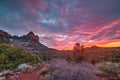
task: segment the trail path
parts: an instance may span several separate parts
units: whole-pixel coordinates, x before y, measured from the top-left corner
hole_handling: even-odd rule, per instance
[[[43,68],[38,68],[40,69],[33,70],[32,72],[24,73],[20,72],[22,73],[17,73],[13,76],[10,77],[6,80],[40,80],[38,76],[38,72]]]

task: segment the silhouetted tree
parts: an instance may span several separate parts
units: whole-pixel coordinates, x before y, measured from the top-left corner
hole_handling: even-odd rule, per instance
[[[73,48],[74,54],[75,54],[80,52],[80,43],[76,43]]]
[[[73,48],[73,60],[78,63],[79,62],[83,61],[82,60],[81,49],[83,49],[84,46],[82,46],[84,45],[80,46],[80,43],[76,43]]]
[[[68,62],[69,63],[71,61],[75,61],[77,63],[82,61],[83,59],[83,55],[81,54],[85,51],[83,51],[84,49],[84,45],[81,45],[80,47],[80,43],[75,43],[74,47],[73,48],[73,54],[69,54],[66,59]]]

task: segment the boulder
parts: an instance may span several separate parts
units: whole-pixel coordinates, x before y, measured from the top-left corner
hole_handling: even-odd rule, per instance
[[[27,72],[31,72],[32,70],[32,66],[28,64],[24,63],[23,63],[19,65],[16,70],[19,71]]]

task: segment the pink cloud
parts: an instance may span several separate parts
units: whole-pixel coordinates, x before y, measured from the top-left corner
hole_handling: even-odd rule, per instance
[[[112,30],[110,30],[116,26],[114,25],[116,25],[120,24],[120,20],[119,19],[114,21],[113,21],[105,25],[106,26],[97,27],[94,29],[90,28],[92,29],[92,32],[89,27],[88,29],[84,29],[84,27],[82,28],[75,27],[70,29],[65,33],[62,34],[68,36],[68,39],[66,40],[61,40],[61,42],[59,38],[57,38],[53,39],[55,40],[57,45],[59,45],[59,47],[55,46],[52,47],[59,49],[63,49],[63,47],[67,48],[71,47],[71,49],[73,44],[74,46],[74,44],[77,40],[82,42],[83,41],[82,45],[83,44],[88,45],[103,44],[103,45],[106,44],[113,42],[115,42],[119,40],[120,40],[120,39],[113,39],[111,38],[112,37],[106,36],[106,34],[111,33]],[[90,40],[93,38],[91,37],[97,36],[100,32],[104,31],[105,31],[103,35],[99,36],[94,40]],[[119,30],[117,31],[116,32],[117,37],[119,34],[120,36],[120,31]],[[82,35],[80,36],[77,35],[80,34],[86,34],[84,35],[83,36],[82,38]],[[115,35],[114,33],[113,35]]]

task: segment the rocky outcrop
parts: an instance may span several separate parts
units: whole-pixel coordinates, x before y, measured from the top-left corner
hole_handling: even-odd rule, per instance
[[[2,30],[0,30],[0,36],[9,37],[11,37],[11,35],[6,32]]]
[[[51,50],[46,46],[44,45],[39,42],[39,37],[36,35],[31,31],[31,33],[30,31],[27,35],[19,36],[21,37],[15,36],[14,35],[11,39],[10,37],[10,44],[17,46],[17,45],[21,45],[25,47],[28,51],[35,53],[43,53],[45,51],[46,53],[47,50]]]

